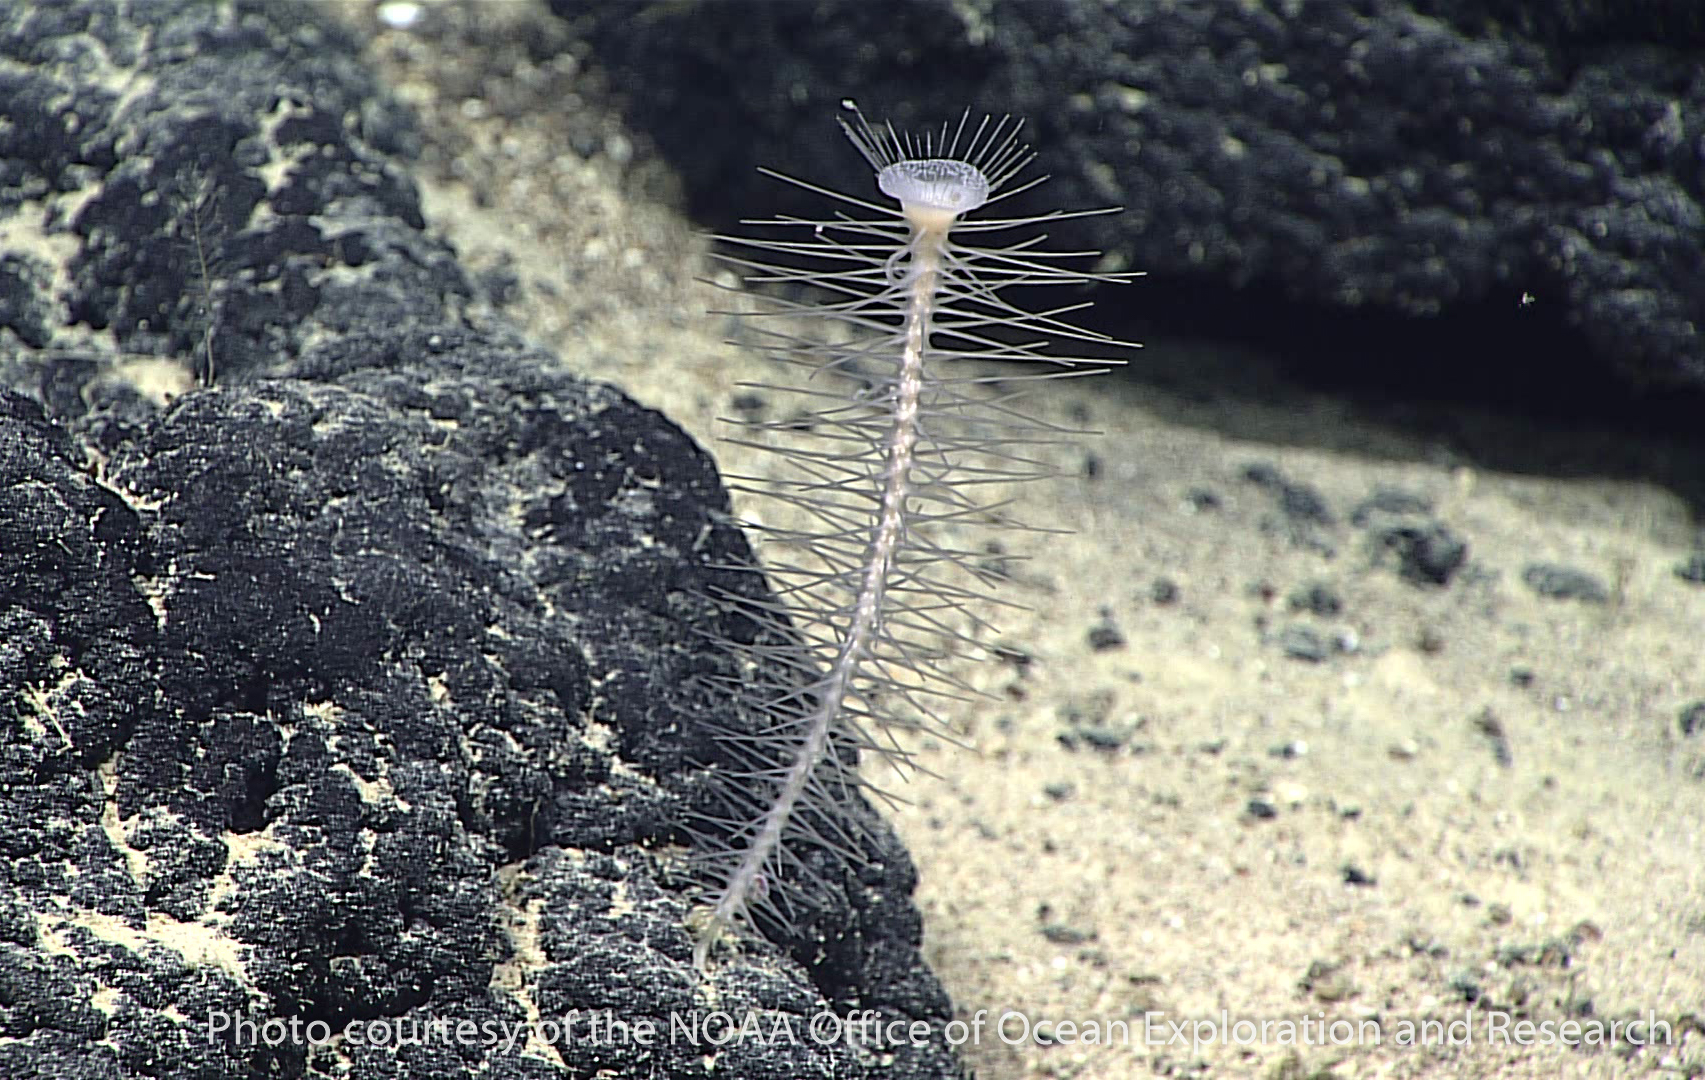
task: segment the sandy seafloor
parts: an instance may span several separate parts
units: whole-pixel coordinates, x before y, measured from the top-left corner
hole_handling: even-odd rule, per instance
[[[980,1077],[1700,1076],[1705,1070],[1705,729],[1685,735],[1680,713],[1705,697],[1705,591],[1673,573],[1698,540],[1682,499],[1635,468],[1608,478],[1595,462],[1661,460],[1665,448],[1607,432],[1553,430],[1512,416],[1370,406],[1289,386],[1266,357],[1206,343],[1150,341],[1126,374],[1051,384],[1032,401],[1037,415],[1105,432],[1059,458],[1071,478],[1023,490],[1017,517],[1077,529],[1074,536],[1006,535],[1006,550],[1034,557],[1016,568],[1005,594],[1031,609],[1001,616],[1000,655],[973,657],[964,674],[996,696],[957,714],[975,752],[927,741],[920,752],[939,777],[910,783],[894,820],[919,867],[928,956],[966,1021],[987,1010],[982,1039],[964,1055]],[[613,383],[682,424],[732,473],[755,467],[715,439],[740,379],[774,379],[765,362],[724,345],[701,261],[706,245],[672,206],[668,175],[600,104],[585,64],[519,65],[501,42],[536,16],[517,3],[484,8],[478,33],[380,34],[370,52],[385,75],[421,112],[430,142],[419,170],[429,219],[473,269],[513,272],[521,287],[506,314],[578,372]],[[1469,554],[1446,588],[1412,585],[1351,512],[1381,490],[1418,495]],[[1493,1038],[1504,1014],[1513,1019],[1668,1020],[1674,1045],[1571,1049]],[[1355,1022],[1359,1040],[1338,1046],[1261,1043],[1155,1044],[1144,1037],[1145,1012],[1176,1021],[1287,1022],[1318,1045],[1320,1023]],[[1578,568],[1605,585],[1603,601],[1541,598],[1522,578],[1532,562]],[[1300,520],[1247,471],[1256,465],[1320,496],[1331,522]],[[1406,1022],[1472,1020],[1466,1044],[1398,1045]],[[1007,1011],[1049,1026],[1054,1044],[1003,1044],[992,1026]],[[1085,1046],[1058,1023],[1131,1023],[1126,1045]],[[372,8],[350,4],[343,15],[369,28]]]

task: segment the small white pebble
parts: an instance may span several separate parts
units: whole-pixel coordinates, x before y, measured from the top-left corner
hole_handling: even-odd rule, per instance
[[[626,165],[632,160],[634,149],[632,142],[624,134],[614,133],[606,140],[604,148],[606,156],[617,165]]]
[[[389,28],[399,30],[408,30],[414,27],[424,15],[424,6],[413,0],[391,0],[378,6],[377,17],[380,22]]]

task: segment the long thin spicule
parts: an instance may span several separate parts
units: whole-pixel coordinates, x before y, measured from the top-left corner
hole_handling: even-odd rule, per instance
[[[1005,218],[978,213],[1042,180],[1017,181],[1033,157],[1011,117],[971,119],[915,135],[872,124],[848,101],[843,131],[873,169],[886,206],[765,169],[766,174],[829,201],[827,216],[746,221],[758,234],[719,236],[718,261],[736,271],[748,301],[736,307],[742,341],[798,376],[741,386],[789,404],[763,419],[737,419],[728,442],[772,454],[778,468],[730,478],[734,490],[759,497],[764,523],[753,522],[772,599],[724,596],[748,630],[723,642],[738,658],[725,686],[737,706],[717,726],[716,805],[694,824],[700,862],[711,896],[696,925],[695,964],[705,970],[710,950],[729,927],[745,921],[772,936],[795,934],[810,911],[830,905],[845,873],[870,859],[873,817],[860,794],[889,798],[857,765],[872,758],[903,778],[920,768],[899,732],[920,729],[959,743],[948,706],[980,695],[955,665],[995,637],[989,614],[1007,602],[994,593],[1003,569],[975,534],[983,528],[1025,528],[1008,514],[1009,485],[1056,475],[1057,445],[1084,433],[1027,415],[1018,398],[1036,381],[1103,371],[1136,346],[1076,325],[1066,318],[1086,301],[1026,311],[1007,297],[1016,288],[1126,282],[1137,274],[1088,270],[1098,252],[1047,250],[1042,226],[1117,208]]]

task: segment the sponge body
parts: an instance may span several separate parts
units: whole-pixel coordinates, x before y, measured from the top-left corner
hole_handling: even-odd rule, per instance
[[[693,831],[710,902],[697,913],[695,964],[704,971],[713,947],[734,925],[787,926],[831,887],[822,867],[856,866],[869,846],[845,806],[859,791],[887,797],[859,772],[858,761],[875,757],[904,777],[916,766],[894,729],[923,727],[957,742],[943,704],[976,693],[951,667],[957,656],[988,641],[995,576],[962,537],[974,525],[1013,526],[981,493],[992,486],[1051,474],[1036,448],[1071,433],[1028,418],[1014,404],[1015,392],[1033,380],[1104,370],[1130,345],[1063,321],[1081,303],[1035,313],[1003,296],[1010,287],[1123,282],[1133,275],[1074,269],[1094,253],[1042,251],[1035,225],[1108,210],[1057,212],[1027,218],[966,217],[1040,181],[1011,186],[1032,156],[1011,119],[986,118],[914,136],[870,125],[849,101],[842,126],[897,206],[883,206],[775,173],[771,175],[864,213],[768,220],[764,236],[723,236],[719,260],[741,271],[746,289],[763,290],[757,311],[743,311],[754,347],[808,374],[801,384],[762,386],[794,396],[802,410],[784,420],[743,422],[735,441],[774,449],[789,466],[782,477],[750,478],[746,490],[788,504],[808,527],[764,530],[764,567],[779,602],[729,598],[754,631],[730,642],[742,674],[731,682],[741,718],[714,729],[723,756],[714,770],[718,798]],[[1001,246],[961,245],[958,235],[990,236],[1010,230],[1024,235]],[[1061,340],[1089,343],[1091,356],[1056,353]],[[1019,361],[1024,367],[990,373],[986,361]]]

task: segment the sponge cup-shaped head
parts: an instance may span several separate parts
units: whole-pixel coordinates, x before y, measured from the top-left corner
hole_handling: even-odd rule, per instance
[[[903,160],[882,168],[878,174],[878,186],[882,192],[900,202],[905,213],[920,211],[956,216],[982,206],[989,198],[990,184],[983,172],[969,162],[955,159],[930,158]]]

